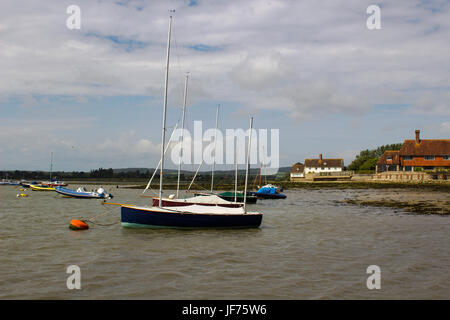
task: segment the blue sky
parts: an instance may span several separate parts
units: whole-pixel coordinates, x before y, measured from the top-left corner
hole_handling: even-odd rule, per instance
[[[184,75],[189,72],[187,127],[192,128],[193,120],[202,120],[205,128],[214,127],[216,105],[221,104],[220,128],[247,128],[249,116],[253,116],[255,128],[280,129],[280,166],[287,166],[322,153],[326,157],[342,157],[348,165],[361,150],[414,138],[414,129],[420,129],[422,138],[450,138],[450,83],[448,58],[450,54],[450,1],[377,1],[381,8],[381,30],[368,30],[366,25],[368,1],[269,1],[265,0],[233,1],[77,1],[81,11],[81,30],[69,30],[66,25],[68,1],[28,1],[20,5],[15,1],[1,1],[0,9],[0,170],[48,170],[51,151],[54,152],[54,170],[89,170],[101,167],[155,167],[159,158],[168,9],[174,9],[167,124],[171,128],[181,117]]]

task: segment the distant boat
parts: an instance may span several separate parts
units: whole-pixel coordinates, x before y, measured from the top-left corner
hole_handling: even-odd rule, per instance
[[[216,195],[223,199],[229,201],[233,201],[236,199],[237,202],[242,202],[244,201],[244,197],[243,192],[233,192],[229,191],[227,192],[223,192]],[[249,192],[247,192],[246,203],[253,204],[257,202],[257,197],[253,195]]]
[[[229,208],[218,206],[206,206],[192,205],[172,207],[163,207],[163,177],[165,145],[166,119],[169,66],[171,28],[172,22],[172,16],[170,16],[169,23],[165,77],[163,117],[162,124],[162,132],[160,178],[159,198],[157,198],[158,206],[148,207],[140,207],[133,205],[121,205],[121,222],[123,227],[172,228],[255,228],[259,227],[262,221],[263,214],[258,212],[247,212],[245,204],[241,207],[235,208]],[[249,155],[248,151],[247,160],[246,182],[245,184],[244,199],[246,197],[248,173]],[[250,121],[249,147],[250,149],[253,117]]]
[[[0,185],[13,185],[15,186],[20,185],[20,182],[16,181],[8,180],[2,180],[1,182],[0,180]]]
[[[53,187],[44,186],[40,185],[36,185],[30,184],[30,188],[34,191],[55,191],[55,188]]]
[[[43,182],[39,183],[43,186],[52,187],[63,187],[68,185],[68,184],[62,181],[50,181],[48,182]]]
[[[60,187],[55,187],[54,190],[58,193],[67,196],[78,198],[87,198],[102,199],[113,198],[113,195],[107,193],[103,188],[99,188],[95,191],[90,192],[84,189],[84,187],[80,187],[76,190]]]
[[[51,152],[51,161],[50,166],[49,181],[45,181],[40,183],[41,186],[52,187],[63,186],[67,186],[67,183],[66,183],[62,181],[53,180],[52,176],[53,160],[53,152]]]
[[[261,199],[284,199],[288,196],[280,192],[279,188],[273,185],[269,184],[259,188],[257,192],[252,192],[251,194]]]
[[[27,181],[23,180],[20,183],[20,185],[26,188],[30,188],[31,183],[32,184],[35,185],[39,185],[39,182],[34,181],[32,182]]]

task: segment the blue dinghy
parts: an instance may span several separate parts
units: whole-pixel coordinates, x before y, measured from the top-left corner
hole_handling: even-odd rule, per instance
[[[251,193],[256,196],[260,199],[285,199],[287,196],[285,194],[281,193],[277,187],[270,184],[267,185],[262,187],[256,192]]]
[[[76,190],[66,188],[62,187],[55,187],[55,191],[60,194],[67,196],[78,198],[85,198],[104,199],[108,199],[113,198],[113,195],[107,193],[103,188],[99,188],[95,191],[90,192],[84,189],[84,187],[80,187]]]

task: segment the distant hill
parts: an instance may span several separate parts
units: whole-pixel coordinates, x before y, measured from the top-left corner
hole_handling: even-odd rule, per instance
[[[145,174],[148,170],[151,174],[156,169],[152,168],[117,168],[112,170],[115,174],[120,173],[130,173],[139,172],[139,174]],[[234,174],[235,170],[231,169],[229,170],[215,170],[215,174],[230,174],[230,173]],[[291,167],[280,167],[277,173],[283,173],[291,171]],[[170,174],[178,173],[178,169],[165,169],[164,172]],[[181,170],[181,174],[194,174],[196,170]],[[255,174],[259,173],[259,168],[253,168],[248,172],[251,174]],[[211,173],[211,170],[202,170],[198,173],[203,175]],[[245,169],[239,169],[237,174],[245,174]]]

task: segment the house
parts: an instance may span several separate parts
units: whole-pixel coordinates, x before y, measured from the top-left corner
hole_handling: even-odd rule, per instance
[[[299,180],[304,178],[304,166],[302,163],[298,162],[292,166],[290,177],[290,180],[293,181]]]
[[[446,170],[450,170],[450,139],[420,139],[420,130],[415,130],[415,140],[405,140],[403,146],[398,152],[386,151],[377,163],[377,172],[390,171],[391,166],[395,166],[396,170],[394,171],[418,171],[425,170],[436,171],[441,169]]]
[[[318,174],[325,173],[342,172],[343,168],[343,159],[323,159],[321,153],[318,159],[305,159],[304,169],[304,173],[307,174],[311,173]]]
[[[400,161],[400,151],[398,150],[388,150],[383,153],[383,154],[378,161],[376,167],[376,172],[395,171],[399,171]]]

